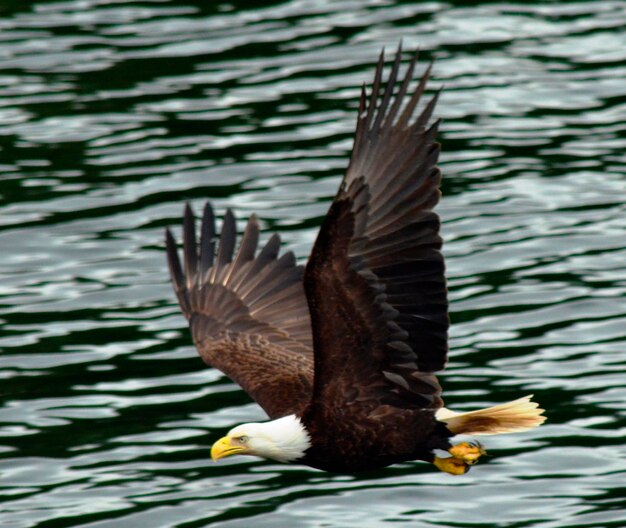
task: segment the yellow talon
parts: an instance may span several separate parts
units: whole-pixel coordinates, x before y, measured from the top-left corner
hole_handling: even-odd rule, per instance
[[[471,465],[475,464],[482,455],[486,454],[486,452],[479,443],[474,444],[465,442],[453,446],[448,452],[455,458],[459,459]]]
[[[433,463],[438,469],[444,472],[454,475],[462,475],[469,471],[469,465],[462,460],[454,457],[449,457],[445,458],[435,457]]]

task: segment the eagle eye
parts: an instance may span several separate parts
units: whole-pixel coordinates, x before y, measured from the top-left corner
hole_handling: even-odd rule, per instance
[[[247,443],[249,439],[248,436],[244,435],[237,437],[237,440],[242,443]]]

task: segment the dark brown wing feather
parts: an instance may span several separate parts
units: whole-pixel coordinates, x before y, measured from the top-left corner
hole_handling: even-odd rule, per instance
[[[226,374],[256,400],[271,418],[299,412],[310,400],[312,392],[313,366],[312,341],[308,309],[302,283],[302,267],[296,265],[293,253],[288,252],[279,257],[280,238],[273,236],[255,257],[259,236],[259,225],[255,216],[251,217],[243,235],[238,251],[233,257],[236,240],[236,222],[231,210],[226,212],[216,256],[215,251],[216,235],[212,208],[208,203],[203,214],[200,244],[196,240],[195,219],[190,207],[186,206],[183,233],[184,272],[171,231],[166,230],[166,245],[171,277],[182,311],[189,322],[194,342],[203,360]]]
[[[367,422],[374,417],[393,415],[392,409],[435,409],[441,406],[440,387],[433,372],[444,368],[447,355],[447,298],[438,215],[432,211],[439,198],[440,171],[436,166],[440,149],[436,139],[437,123],[428,126],[437,97],[432,98],[417,117],[413,115],[423,93],[430,71],[429,67],[411,97],[405,98],[417,58],[413,58],[403,82],[397,87],[400,53],[399,49],[385,89],[381,96],[380,89],[384,59],[382,54],[375,74],[373,90],[369,103],[363,88],[352,158],[345,177],[320,231],[305,272],[305,287],[310,306],[315,348],[315,373],[313,409],[323,409],[327,421],[342,408],[342,420]]]

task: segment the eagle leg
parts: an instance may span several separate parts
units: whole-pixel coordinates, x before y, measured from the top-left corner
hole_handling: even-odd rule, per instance
[[[443,458],[439,457],[434,457],[433,464],[440,470],[447,473],[454,475],[462,475],[466,473],[470,469],[470,465],[461,459],[454,457],[447,457]]]
[[[470,465],[476,464],[481,456],[486,454],[486,452],[482,446],[478,443],[472,443],[465,442],[454,445],[447,451],[455,458],[460,459]]]
[[[471,465],[476,464],[479,458],[486,453],[483,447],[478,443],[472,443],[464,442],[452,446],[448,451],[452,456],[443,458],[439,457],[434,457],[433,464],[440,470],[453,475],[461,475],[469,471]]]

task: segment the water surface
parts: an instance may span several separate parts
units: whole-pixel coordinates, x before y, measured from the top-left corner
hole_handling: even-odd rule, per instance
[[[507,3],[367,1],[207,2],[199,0],[44,0],[28,2],[4,1],[0,9],[0,446],[0,517],[3,528],[53,528],[298,526],[621,527],[626,521],[626,403],[626,228],[624,203],[626,162],[626,4],[616,1]],[[285,245],[304,261],[348,161],[360,83],[369,81],[379,48],[394,49],[401,37],[407,50],[421,46],[423,59],[436,61],[432,87],[446,85],[440,104],[444,201],[440,204],[450,285],[452,327],[450,365],[441,379],[447,404],[459,410],[494,404],[532,393],[548,409],[549,423],[533,432],[486,439],[491,457],[460,479],[442,474],[425,464],[404,464],[359,477],[334,476],[301,467],[241,458],[213,464],[208,456],[211,442],[235,424],[264,418],[262,411],[233,383],[198,360],[168,282],[162,238],[164,226],[178,226],[187,199],[198,208],[210,198],[221,216],[227,206],[237,210],[240,229],[251,212],[259,213],[265,233],[280,231]]]

